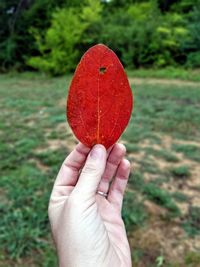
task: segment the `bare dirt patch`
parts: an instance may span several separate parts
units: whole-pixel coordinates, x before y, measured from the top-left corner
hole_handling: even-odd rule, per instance
[[[30,159],[29,162],[34,163],[38,169],[45,173],[46,172],[49,170],[49,167],[45,165],[40,161],[38,159],[32,158],[34,159]]]
[[[184,258],[187,253],[195,249],[198,250],[200,249],[200,238],[198,237],[192,239],[187,237],[183,229],[180,228],[178,224],[174,222],[170,224],[159,219],[158,215],[153,215],[148,225],[142,229],[141,228],[136,231],[129,237],[130,243],[133,248],[138,248],[143,249],[144,253],[139,265],[135,266],[143,266],[145,267],[155,263],[157,256],[163,255],[165,261],[180,264],[179,266],[184,267]]]
[[[62,98],[58,103],[59,106],[65,108],[66,108],[66,103],[67,103],[66,99]]]
[[[171,169],[185,165],[189,167],[190,172],[190,176],[185,178],[177,177],[171,178],[166,182],[164,182],[159,186],[163,189],[167,191],[171,194],[176,193],[184,194],[187,198],[187,201],[180,202],[174,199],[181,212],[181,218],[171,220],[171,223],[165,221],[162,217],[166,215],[166,209],[157,205],[151,201],[143,201],[146,209],[150,216],[150,222],[144,229],[140,229],[131,233],[130,239],[131,247],[140,249],[144,252],[139,264],[134,266],[141,267],[146,267],[155,264],[155,259],[162,254],[167,263],[168,262],[177,263],[177,266],[185,267],[184,259],[186,254],[190,251],[200,251],[200,237],[196,236],[193,238],[189,238],[181,226],[181,219],[187,216],[190,207],[195,206],[200,207],[200,165],[196,162],[187,158],[181,153],[173,152],[178,159],[178,162],[171,162],[161,158],[151,155],[149,157],[153,163],[155,163],[159,170],[167,173]],[[159,136],[162,143],[158,144],[152,144],[148,139],[138,144],[142,151],[131,153],[129,154],[130,159],[139,158],[140,162],[132,163],[133,167],[135,165],[136,169],[140,170],[142,163],[146,158],[144,151],[147,148],[151,148],[155,150],[166,150],[171,151],[172,144],[180,144],[200,146],[200,143],[196,141],[178,140],[166,135]],[[158,175],[150,173],[143,173],[145,182],[149,182],[157,179]],[[200,266],[200,265],[193,265],[196,267]]]

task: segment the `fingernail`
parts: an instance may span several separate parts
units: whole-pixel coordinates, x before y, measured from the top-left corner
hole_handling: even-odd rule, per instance
[[[90,153],[91,158],[96,159],[101,159],[103,156],[105,152],[105,150],[102,145],[95,145],[92,149]]]

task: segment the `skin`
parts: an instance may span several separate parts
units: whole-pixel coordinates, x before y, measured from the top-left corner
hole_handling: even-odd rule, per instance
[[[55,182],[50,199],[49,206],[49,216],[53,237],[57,250],[60,267],[131,267],[131,262],[130,249],[124,224],[121,215],[122,202],[130,171],[130,164],[128,160],[124,159],[125,151],[125,147],[121,144],[116,144],[107,151],[102,145],[96,145],[91,149],[80,143],[79,143],[66,159],[62,165]],[[108,193],[107,198],[97,194],[97,190]]]

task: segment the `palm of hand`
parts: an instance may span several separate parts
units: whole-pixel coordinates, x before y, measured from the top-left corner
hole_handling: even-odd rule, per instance
[[[116,266],[127,267],[131,266],[130,250],[123,221],[121,217],[121,211],[123,196],[126,185],[129,172],[129,166],[128,162],[122,159],[125,152],[124,147],[120,145],[116,145],[109,151],[105,169],[100,182],[98,185],[98,190],[104,192],[108,192],[108,198],[90,192],[84,182],[79,181],[79,172],[85,161],[90,149],[80,144],[76,148],[69,156],[64,163],[59,173],[56,181],[54,187],[50,201],[49,208],[49,215],[54,238],[58,251],[63,251],[63,247],[67,248],[64,254],[59,255],[61,266],[105,266]],[[110,179],[115,176],[109,189]],[[75,251],[78,251],[75,257],[71,257]]]
[[[113,252],[117,257],[120,264],[119,266],[131,266],[130,259],[130,250],[129,245],[127,239],[124,223],[121,217],[121,213],[117,208],[107,201],[107,199],[100,197],[102,196],[97,196],[97,204],[99,208],[99,212],[102,219],[103,224],[105,225],[105,229],[107,232],[109,239],[109,245],[111,249],[112,247]],[[112,263],[113,266],[118,266],[116,265]]]

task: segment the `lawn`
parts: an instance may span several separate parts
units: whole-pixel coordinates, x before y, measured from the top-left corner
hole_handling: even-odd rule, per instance
[[[140,69],[131,70],[127,70],[129,76],[144,78],[149,78],[168,79],[177,79],[187,81],[199,82],[200,80],[200,69],[190,69],[180,68],[170,66],[170,67],[163,68],[147,69],[140,68]]]
[[[191,84],[155,83],[148,83],[148,79],[141,80],[141,83],[133,84],[134,76],[131,80],[135,103],[131,121],[121,140],[127,146],[127,155],[133,167],[125,197],[123,211],[123,217],[125,221],[132,250],[133,267],[157,267],[161,266],[170,267],[198,267],[200,260],[199,256],[200,246],[200,112],[200,83]],[[30,267],[34,266],[49,267],[57,266],[57,260],[51,239],[47,213],[48,200],[54,180],[60,165],[68,153],[72,149],[76,142],[66,122],[65,111],[65,104],[70,77],[49,78],[41,74],[21,74],[0,76],[0,169],[0,266],[5,267]]]

